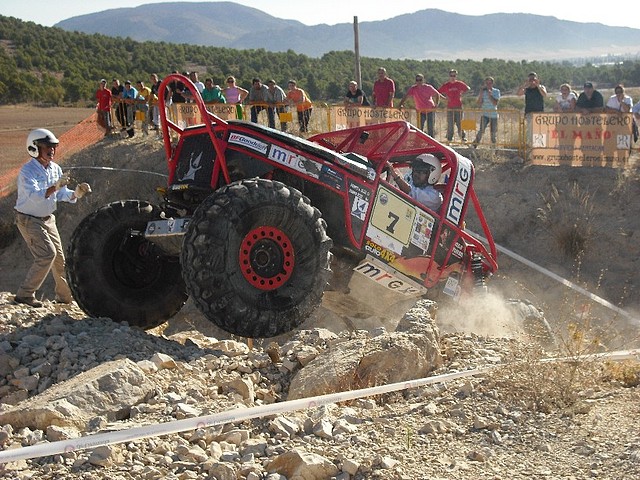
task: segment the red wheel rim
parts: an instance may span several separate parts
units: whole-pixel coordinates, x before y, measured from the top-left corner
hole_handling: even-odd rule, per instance
[[[294,250],[292,243],[286,234],[278,228],[267,226],[260,226],[248,232],[242,241],[239,253],[240,268],[244,277],[252,286],[261,290],[274,290],[285,284],[291,277],[295,263]]]

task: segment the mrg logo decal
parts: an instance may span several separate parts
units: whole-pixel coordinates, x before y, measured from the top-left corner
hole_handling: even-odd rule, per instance
[[[274,145],[272,145],[269,152],[268,158],[274,161],[300,172],[315,178],[319,178],[321,169],[321,165],[316,162],[305,157],[292,152],[284,148]]]
[[[462,211],[472,175],[472,169],[471,162],[466,158],[458,156],[458,170],[450,200],[447,206],[446,215],[446,219],[457,225],[460,225]]]
[[[422,290],[413,286],[408,282],[402,280],[396,276],[386,271],[374,263],[373,259],[370,260],[366,259],[353,270],[361,274],[380,285],[401,294],[409,296],[422,293]]]

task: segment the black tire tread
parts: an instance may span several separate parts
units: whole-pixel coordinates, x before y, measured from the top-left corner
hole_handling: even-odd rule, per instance
[[[184,239],[181,258],[187,291],[205,317],[227,332],[244,337],[257,338],[273,337],[290,331],[302,324],[320,304],[330,271],[329,267],[331,240],[326,234],[326,225],[319,212],[301,192],[282,183],[263,179],[249,179],[233,183],[218,190],[204,201],[195,212]],[[291,279],[276,291],[266,293],[254,288],[243,278],[239,267],[237,246],[242,236],[257,223],[282,227],[295,245],[296,265]]]

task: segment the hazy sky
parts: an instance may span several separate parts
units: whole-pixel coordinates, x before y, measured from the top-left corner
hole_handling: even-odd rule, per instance
[[[601,4],[588,6],[585,2],[566,2],[558,4],[547,1],[533,1],[493,0],[486,2],[475,0],[458,0],[449,7],[441,2],[418,0],[321,0],[316,3],[305,0],[236,0],[233,2],[253,7],[278,18],[297,20],[307,25],[349,23],[357,16],[359,22],[382,20],[429,8],[436,8],[466,15],[483,15],[493,13],[528,13],[555,17],[578,22],[595,22],[607,25],[640,28],[640,17],[635,10],[637,3],[625,0],[612,5]],[[157,1],[113,0],[100,1],[90,0],[39,0],[17,1],[1,0],[0,14],[34,22],[46,26],[51,26],[62,20],[76,16],[116,8],[133,7],[145,4],[162,3]]]

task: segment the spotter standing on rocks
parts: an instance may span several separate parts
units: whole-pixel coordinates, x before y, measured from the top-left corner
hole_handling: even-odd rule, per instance
[[[41,286],[51,269],[55,283],[55,301],[68,304],[72,302],[72,295],[65,277],[65,260],[63,249],[54,214],[58,201],[74,203],[92,189],[88,183],[79,183],[73,191],[66,186],[70,180],[67,174],[63,174],[61,167],[53,161],[59,141],[52,132],[46,129],[34,129],[28,136],[26,144],[27,151],[31,158],[21,169],[18,179],[18,190],[15,211],[17,226],[29,249],[34,258],[34,262],[27,274],[15,297],[15,302],[41,308],[42,303],[35,298],[35,293]]]

